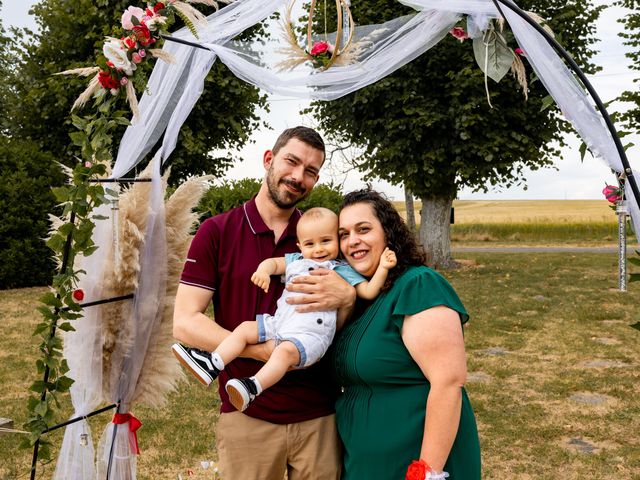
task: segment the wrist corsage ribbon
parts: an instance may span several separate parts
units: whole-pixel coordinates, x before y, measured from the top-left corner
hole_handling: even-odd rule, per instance
[[[405,480],[443,480],[449,477],[449,473],[442,471],[443,472],[438,472],[432,469],[424,460],[420,459],[421,460],[414,460],[407,469]]]

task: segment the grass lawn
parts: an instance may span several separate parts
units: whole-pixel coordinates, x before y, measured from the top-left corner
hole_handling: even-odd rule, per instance
[[[468,391],[477,415],[482,445],[485,480],[559,478],[570,480],[598,479],[637,480],[640,470],[640,332],[629,326],[637,322],[640,285],[632,283],[628,293],[617,292],[617,257],[613,254],[482,254],[466,253],[457,256],[465,265],[459,270],[445,273],[459,293],[472,317],[465,334],[469,371]],[[144,425],[138,433],[143,452],[138,461],[138,479],[187,478],[188,468],[196,472],[194,478],[213,478],[210,470],[201,470],[200,461],[215,459],[213,435],[217,406],[216,394],[194,381],[185,384],[169,398],[166,408],[153,410],[139,406],[133,409]],[[36,351],[30,329],[37,323],[36,304],[43,289],[0,290],[0,417],[13,418],[18,429],[24,420],[28,385],[34,380]],[[0,434],[0,479],[28,478],[31,451],[18,449],[20,434]],[[96,440],[110,415],[92,418],[93,433]],[[39,466],[39,478],[51,478],[54,465]],[[54,456],[61,443],[60,433],[52,434]],[[63,399],[61,421],[70,414],[68,399]]]

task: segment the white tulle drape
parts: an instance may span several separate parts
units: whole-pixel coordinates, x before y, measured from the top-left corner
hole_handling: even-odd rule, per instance
[[[75,331],[63,333],[64,353],[70,369],[68,376],[75,380],[70,389],[70,395],[74,411],[72,418],[82,417],[94,411],[102,402],[102,360],[99,309],[88,308],[83,312],[84,316],[81,321],[74,322]],[[92,480],[96,478],[94,445],[88,421],[85,419],[67,426],[58,458],[53,480],[83,479]],[[82,259],[82,267],[87,273],[81,278],[78,286],[85,294],[84,302],[91,302],[102,298],[101,282],[105,261],[99,254]],[[103,236],[111,230],[111,224],[106,220],[97,220],[94,232],[98,237]],[[110,209],[108,204],[104,204],[96,211],[97,215],[107,216]]]
[[[140,117],[125,131],[111,175],[115,178],[123,177],[146,156],[162,137],[162,144],[155,153],[147,226],[141,253],[141,271],[131,313],[135,321],[135,336],[120,343],[113,356],[119,363],[108,370],[120,373],[117,379],[104,379],[110,385],[103,399],[99,398],[102,366],[99,360],[100,334],[91,309],[85,310],[85,318],[77,323],[78,330],[64,339],[70,346],[87,353],[78,358],[68,357],[72,376],[77,380],[71,392],[76,416],[84,415],[96,407],[100,400],[111,402],[122,401],[120,413],[129,413],[151,333],[160,315],[166,284],[166,247],[160,165],[168,160],[176,144],[178,132],[203,91],[205,78],[217,57],[240,78],[269,92],[301,98],[333,100],[371,84],[403,66],[439,42],[464,14],[469,16],[470,33],[479,33],[498,13],[492,0],[400,0],[418,12],[378,25],[356,27],[353,38],[355,63],[319,71],[303,65],[293,71],[280,71],[279,66],[286,57],[278,51],[283,47],[279,31],[271,31],[271,40],[264,44],[249,44],[232,40],[239,34],[288,4],[289,0],[239,0],[208,17],[207,27],[199,30],[200,40],[195,39],[185,28],[173,33],[173,37],[199,42],[206,50],[166,41],[164,47],[177,61],[172,64],[158,61],[150,77],[147,90],[140,99]],[[537,31],[505,6],[506,19],[527,59],[566,117],[573,125],[594,154],[617,172],[622,172],[621,160],[602,117],[568,68]],[[90,437],[86,446],[79,443],[80,435],[89,432],[85,421],[67,428],[55,478],[94,478],[95,471],[87,466],[93,455]],[[90,299],[99,299],[99,288],[93,289],[109,251],[116,240],[108,220],[99,222],[93,240],[99,248],[86,265],[87,276],[81,284]],[[127,424],[117,426],[110,479],[131,479],[136,477],[135,457],[130,448],[132,435]],[[105,478],[115,425],[108,423],[102,436],[97,457],[98,478]],[[640,225],[640,216],[636,199],[630,198],[631,215],[635,225]]]

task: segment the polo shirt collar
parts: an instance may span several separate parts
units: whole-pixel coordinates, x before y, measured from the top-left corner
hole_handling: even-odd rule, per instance
[[[255,195],[251,200],[247,201],[243,206],[244,213],[251,230],[254,234],[260,234],[272,231],[264,222],[258,211],[255,200]],[[297,222],[303,213],[296,208],[289,219],[288,225],[286,231],[286,236],[296,236],[296,230]]]

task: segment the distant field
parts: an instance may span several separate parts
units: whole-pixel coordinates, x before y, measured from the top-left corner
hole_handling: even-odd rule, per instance
[[[565,223],[617,223],[617,218],[613,211],[608,207],[609,203],[605,200],[484,200],[480,201],[470,200],[458,200],[454,202],[455,216],[455,224],[518,223],[552,223],[556,224]],[[401,213],[406,213],[405,202],[393,202]],[[419,223],[419,213],[421,206],[421,202],[415,202],[416,222]]]
[[[458,246],[490,245],[556,245],[589,246],[611,246],[617,243],[617,216],[608,206],[607,200],[510,200],[482,201],[460,200],[454,202],[455,222],[451,229],[451,241]],[[414,207],[416,214],[416,225],[420,223],[421,202],[416,202]],[[402,215],[406,215],[406,208],[404,202],[393,202]],[[632,232],[628,229],[629,241],[633,241]]]

